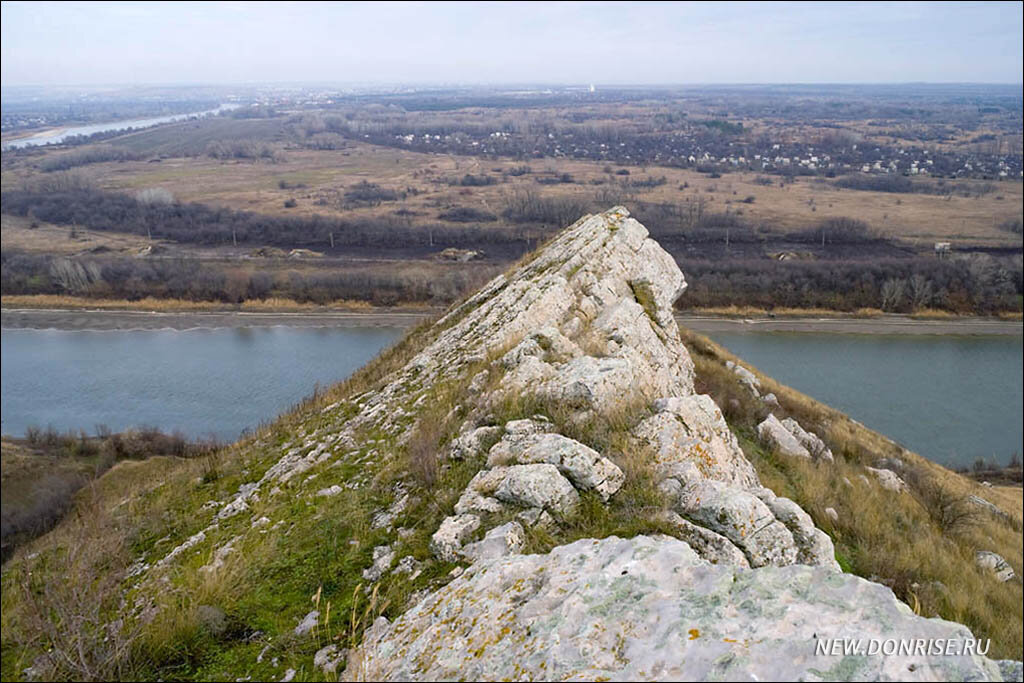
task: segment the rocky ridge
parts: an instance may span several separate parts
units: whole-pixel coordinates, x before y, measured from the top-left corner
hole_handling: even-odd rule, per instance
[[[441,470],[466,464],[479,467],[429,540],[433,561],[469,564],[471,569],[447,586],[417,599],[396,623],[377,622],[345,676],[374,671],[391,678],[452,677],[457,657],[474,656],[476,677],[622,677],[807,676],[841,663],[808,659],[804,654],[815,615],[824,610],[837,625],[845,612],[856,611],[865,633],[966,637],[964,627],[909,615],[888,589],[841,573],[829,538],[797,504],[763,487],[713,399],[694,392],[694,367],[673,319],[671,306],[687,286],[677,264],[621,206],[568,227],[528,261],[491,282],[436,323],[429,343],[379,388],[323,408],[326,423],[283,445],[279,460],[226,501],[211,501],[211,523],[157,561],[134,568],[138,574],[167,570],[229,520],[251,516],[253,529],[282,523],[255,517],[254,504],[308,485],[325,500],[367,483],[358,474],[339,486],[315,487],[313,468],[345,464],[366,465],[379,456],[375,441],[391,440],[401,449],[424,427],[422,415],[438,386],[458,386],[460,399],[444,419],[456,432],[438,456]],[[642,461],[667,503],[659,519],[674,535],[575,542],[545,554],[523,555],[524,533],[533,528],[558,530],[589,499],[613,506],[627,479],[626,457]],[[405,528],[393,528],[416,491],[414,486],[396,488],[393,505],[376,511],[372,527],[387,530],[393,541],[376,547],[363,575],[368,582],[397,571],[418,576],[422,561],[397,551]],[[981,656],[955,660],[900,660],[856,669],[866,678],[909,677],[999,679],[999,668]],[[624,452],[603,451],[557,428],[568,424],[622,423]],[[825,457],[815,435],[780,421],[779,426],[808,457]],[[530,659],[520,661],[514,640],[540,628],[558,636],[531,640]],[[667,651],[651,652],[660,628],[679,637]],[[527,417],[504,419],[503,405],[533,406]],[[767,664],[772,651],[800,654],[789,665]],[[236,553],[234,538],[210,552],[215,561]],[[673,621],[656,605],[673,605],[694,619]],[[490,619],[505,605],[515,615],[505,627]],[[558,604],[550,590],[577,596]],[[623,590],[609,577],[628,576]],[[550,581],[550,577],[570,575],[574,582]],[[701,589],[682,590],[694,580]],[[488,626],[472,628],[482,617]]]

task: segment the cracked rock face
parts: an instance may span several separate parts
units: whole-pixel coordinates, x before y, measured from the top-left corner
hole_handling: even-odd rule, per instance
[[[675,262],[624,209],[619,208],[583,219],[553,239],[534,259],[510,275],[497,278],[462,306],[470,311],[441,336],[447,342],[419,361],[427,369],[443,364],[456,348],[480,358],[477,344],[481,338],[504,350],[489,368],[472,376],[472,392],[482,405],[496,398],[539,399],[571,410],[581,419],[619,419],[623,409],[641,405],[648,409],[629,429],[635,451],[648,457],[672,503],[678,522],[671,525],[710,561],[756,566],[802,562],[836,568],[831,542],[807,517],[793,514],[791,501],[768,504],[759,498],[760,483],[714,400],[693,391],[693,364],[673,320],[672,305],[685,288],[685,279]],[[594,492],[607,504],[626,482],[622,469],[608,455],[555,431],[552,423],[541,415],[500,425],[473,423],[471,414],[448,452],[456,460],[478,456],[488,443],[486,465],[463,491],[449,519],[435,535],[438,557],[465,556],[450,531],[456,519],[473,514],[487,531],[487,515],[515,513],[528,525],[533,518],[549,524],[574,511],[582,493]],[[733,367],[742,381],[756,387],[758,378],[742,367]],[[484,387],[493,379],[494,388],[489,397]]]
[[[540,555],[514,555],[479,561],[446,587],[429,596],[390,625],[382,621],[369,631],[363,648],[350,659],[347,680],[516,680],[534,675],[555,680],[1003,680],[999,664],[982,656],[847,656],[829,653],[828,638],[938,638],[960,640],[972,637],[966,626],[917,616],[885,587],[851,575],[803,565],[741,569],[724,562],[715,566],[698,557],[688,544],[673,538],[640,536],[630,539],[581,540]]]

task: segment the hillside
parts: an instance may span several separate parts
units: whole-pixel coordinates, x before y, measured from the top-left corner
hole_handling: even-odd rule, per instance
[[[837,413],[747,368],[708,340],[678,328],[671,307],[688,286],[676,262],[619,206],[581,219],[432,323],[424,324],[346,382],[310,399],[254,436],[210,457],[122,462],[77,496],[75,511],[56,529],[23,549],[3,568],[3,679],[270,680],[489,678],[671,678],[1021,680],[1019,660],[1022,641],[1020,504],[932,464]],[[988,655],[915,653],[888,657],[815,655],[816,640],[832,638],[940,638],[961,642],[972,635],[992,639]],[[1005,557],[1004,581],[975,562],[977,550]]]

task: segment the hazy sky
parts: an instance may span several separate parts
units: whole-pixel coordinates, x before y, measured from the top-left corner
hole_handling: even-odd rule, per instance
[[[204,83],[303,81],[417,83],[462,82],[631,83],[972,82],[1020,83],[1022,78],[1022,6],[1021,2],[911,3],[494,3],[76,2],[2,2],[2,81],[5,86],[35,84]]]

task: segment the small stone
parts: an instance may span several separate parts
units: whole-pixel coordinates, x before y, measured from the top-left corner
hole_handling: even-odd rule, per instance
[[[313,610],[306,615],[294,630],[294,634],[300,637],[309,634],[318,625],[319,611],[317,610]]]

